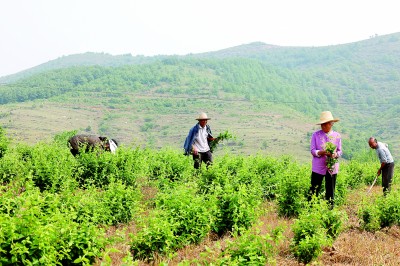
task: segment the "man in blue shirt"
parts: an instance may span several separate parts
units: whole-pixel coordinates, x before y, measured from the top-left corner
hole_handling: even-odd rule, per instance
[[[216,139],[212,137],[212,133],[209,125],[206,125],[209,119],[206,113],[200,113],[198,118],[195,119],[198,120],[198,123],[190,129],[188,136],[186,138],[184,145],[185,155],[193,154],[194,168],[199,169],[202,162],[206,163],[208,167],[212,162],[212,155],[209,143]]]
[[[368,143],[371,148],[376,150],[377,155],[380,161],[381,165],[377,173],[377,177],[378,176],[382,173],[382,179],[383,193],[386,194],[391,191],[390,190],[394,171],[394,160],[388,148],[388,145],[384,143],[380,142],[377,141],[375,137],[370,137]]]

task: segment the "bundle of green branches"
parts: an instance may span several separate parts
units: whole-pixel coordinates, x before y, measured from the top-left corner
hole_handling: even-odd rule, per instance
[[[214,140],[210,142],[210,148],[211,152],[215,151],[215,150],[219,143],[225,140],[234,139],[233,135],[227,131],[224,132],[219,134],[217,138]]]
[[[327,157],[326,164],[327,162],[327,168],[331,171],[333,171],[334,167],[338,160],[337,158]],[[333,155],[336,149],[336,145],[330,142],[327,142],[325,148],[326,151]]]

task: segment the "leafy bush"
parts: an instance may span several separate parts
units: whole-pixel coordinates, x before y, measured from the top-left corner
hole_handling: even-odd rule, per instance
[[[319,201],[313,201],[309,207],[304,209],[300,214],[298,219],[296,219],[292,227],[292,230],[294,234],[291,245],[291,249],[295,256],[300,262],[307,263],[316,258],[321,254],[323,246],[330,245],[343,229],[344,222],[347,218],[344,212],[337,211],[336,209],[331,210],[326,201],[321,200]]]
[[[371,163],[363,163],[356,161],[351,161],[344,164],[343,165],[341,175],[344,175],[348,188],[353,189],[358,188],[363,185],[367,184],[372,183],[372,181],[376,175],[376,169],[372,167],[370,167],[374,165]]]
[[[250,227],[257,217],[257,208],[261,202],[261,198],[248,186],[244,185],[239,185],[235,187],[227,183],[226,186],[222,188],[215,188],[214,195],[217,200],[216,221],[213,229],[218,235],[222,235],[228,232],[234,232],[239,234]]]
[[[6,135],[6,134],[5,130],[1,127],[0,128],[0,159],[4,156],[8,148],[9,142],[10,142]]]
[[[82,265],[88,265],[94,262],[94,258],[100,255],[101,249],[105,246],[105,242],[102,231],[92,224],[88,223],[84,224],[80,224],[73,221],[73,216],[68,213],[63,213],[58,211],[59,199],[51,194],[42,194],[38,189],[34,188],[32,183],[26,183],[24,193],[20,190],[2,188],[2,193],[0,193],[1,210],[0,219],[1,228],[0,239],[0,264],[5,265],[25,265],[30,264],[53,265],[59,264],[68,265],[74,263]]]
[[[400,225],[400,192],[399,190],[393,191],[386,196],[382,196],[378,198],[375,202],[365,204],[360,208],[359,212],[359,216],[362,222],[361,227],[369,231],[376,231],[382,228],[394,225]]]
[[[210,231],[214,218],[212,215],[215,203],[207,199],[204,195],[198,194],[194,188],[181,185],[178,186],[157,194],[156,203],[156,208],[153,214],[144,219],[142,227],[138,234],[133,237],[131,248],[135,259],[141,259],[152,260],[156,254],[167,254],[185,245],[199,243]]]
[[[278,244],[282,234],[276,234],[272,236],[269,234],[262,235],[258,232],[254,232],[250,230],[245,230],[243,234],[234,241],[228,243],[227,249],[222,253],[223,257],[220,262],[221,265],[265,265],[274,264],[273,256],[277,254],[277,249],[276,245]]]
[[[214,202],[204,195],[198,194],[197,193],[196,189],[182,185],[177,185],[179,186],[167,190],[161,193],[157,194],[156,207],[165,211],[170,220],[173,220],[177,226],[174,231],[177,238],[176,241],[184,245],[186,244],[199,243],[210,231],[211,227],[214,222],[213,212],[216,207]]]
[[[173,220],[169,220],[166,212],[157,209],[154,213],[150,214],[140,227],[140,231],[136,234],[131,236],[132,240],[130,250],[131,250],[133,259],[152,261],[158,254],[163,255],[168,254],[179,247],[181,246],[176,242],[175,230],[178,226],[174,223],[178,223]]]
[[[254,157],[252,166],[253,170],[256,175],[261,177],[261,186],[263,190],[263,198],[270,199],[275,199],[277,195],[277,189],[280,183],[280,174],[284,168],[284,161],[280,161],[274,158],[262,156],[258,156]]]
[[[309,169],[305,167],[301,167],[295,164],[290,164],[285,167],[287,168],[282,168],[279,175],[280,181],[278,189],[277,201],[278,207],[278,213],[283,216],[290,217],[296,217],[302,210],[305,205],[306,201],[306,196],[309,190],[310,177],[310,173]]]
[[[190,176],[193,172],[193,166],[189,165],[188,162],[189,158],[178,153],[170,149],[164,149],[156,153],[152,153],[153,157],[148,161],[152,180],[153,179],[164,178],[174,181],[182,179],[182,178]]]

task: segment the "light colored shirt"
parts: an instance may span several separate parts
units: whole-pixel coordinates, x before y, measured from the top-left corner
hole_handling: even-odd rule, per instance
[[[377,141],[378,147],[376,148],[376,152],[379,159],[381,163],[393,163],[394,161],[394,160],[388,148],[388,146],[386,143],[378,142]]]
[[[328,168],[326,164],[327,156],[320,156],[316,153],[321,150],[325,150],[325,146],[327,142],[330,142],[337,146],[335,151],[339,158],[342,154],[341,136],[338,132],[332,131],[326,133],[322,130],[314,132],[311,138],[310,151],[313,157],[312,162],[312,171],[321,175],[325,175],[328,170]],[[337,174],[339,170],[339,163],[336,163],[333,170],[332,174]]]
[[[193,145],[194,145],[198,152],[206,152],[210,150],[207,139],[208,135],[208,133],[206,127],[202,128],[199,124],[199,129],[197,134],[195,137]]]

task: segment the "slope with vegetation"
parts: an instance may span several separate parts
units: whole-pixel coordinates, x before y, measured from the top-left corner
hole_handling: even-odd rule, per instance
[[[321,111],[329,110],[342,121],[334,127],[343,134],[346,160],[367,147],[366,140],[369,135],[374,135],[395,147],[400,143],[400,137],[396,134],[399,128],[398,108],[400,75],[396,71],[400,65],[400,37],[398,33],[349,44],[323,47],[283,47],[254,43],[210,53],[182,56],[168,56],[140,59],[136,57],[88,54],[65,57],[36,68],[37,73],[0,86],[0,122],[13,136],[35,142],[65,130],[75,130],[112,135],[127,143],[134,142],[138,144],[154,147],[172,146],[180,147],[188,130],[198,112],[205,111],[213,118],[213,127],[217,132],[231,128],[238,141],[230,144],[231,150],[250,154],[256,152],[279,154],[286,153],[297,155],[299,160],[307,160],[307,143],[311,132],[317,128],[315,124]],[[398,150],[392,149],[395,155],[399,154]]]

